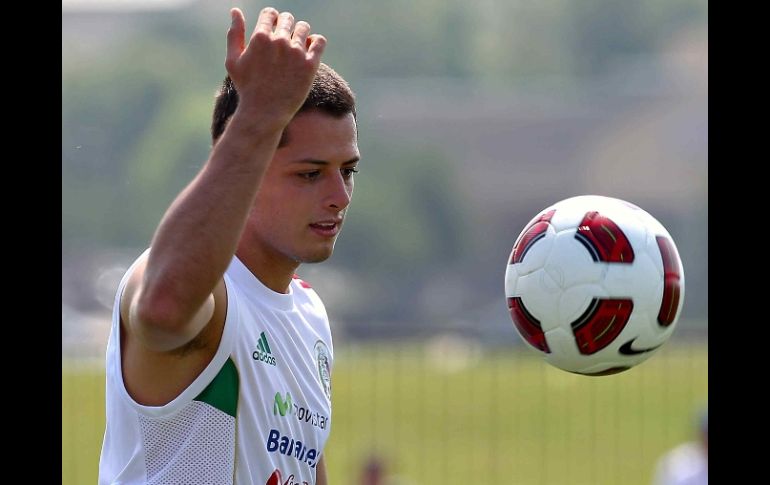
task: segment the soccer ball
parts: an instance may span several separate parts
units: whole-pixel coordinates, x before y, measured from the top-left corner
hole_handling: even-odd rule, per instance
[[[647,359],[661,347],[671,336],[681,311],[684,294],[684,275],[678,251],[668,231],[649,213],[626,201],[597,195],[584,195],[563,200],[547,208],[529,222],[514,243],[505,274],[505,294],[513,323],[527,345],[542,354],[547,362],[568,372],[598,376],[622,372]]]

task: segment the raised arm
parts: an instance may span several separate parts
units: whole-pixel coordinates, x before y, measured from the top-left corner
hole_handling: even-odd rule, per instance
[[[295,22],[289,12],[279,14],[274,8],[265,8],[261,12],[255,28],[247,40],[244,14],[238,9],[231,9],[232,23],[227,35],[227,53],[225,66],[239,93],[239,104],[222,135],[214,146],[207,162],[195,178],[176,198],[164,215],[154,235],[149,258],[141,264],[123,295],[124,322],[133,336],[147,348],[154,351],[166,351],[182,347],[200,333],[216,314],[215,308],[224,297],[224,291],[215,291],[235,251],[264,172],[273,157],[283,130],[304,102],[318,68],[326,41],[321,35],[310,35],[310,26],[305,22]]]

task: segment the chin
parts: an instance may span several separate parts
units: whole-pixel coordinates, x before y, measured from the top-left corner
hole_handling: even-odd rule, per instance
[[[333,246],[321,249],[314,251],[309,251],[303,254],[296,258],[298,262],[305,264],[314,263],[319,263],[325,261],[331,257],[333,253]]]
[[[330,255],[325,255],[327,256],[323,256],[308,258],[304,258],[300,260],[301,265],[302,264],[307,264],[320,263],[325,261],[329,259]]]

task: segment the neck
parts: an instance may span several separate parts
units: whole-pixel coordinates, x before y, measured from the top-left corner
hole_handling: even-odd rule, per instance
[[[280,293],[288,293],[288,289],[293,276],[299,266],[299,262],[282,259],[272,258],[262,253],[251,251],[247,251],[239,247],[235,254],[238,258],[262,284],[274,291]]]

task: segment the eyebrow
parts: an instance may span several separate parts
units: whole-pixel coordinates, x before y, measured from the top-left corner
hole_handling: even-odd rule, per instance
[[[325,160],[311,159],[301,159],[293,162],[298,164],[301,163],[305,163],[319,165],[328,165],[331,163]],[[360,157],[356,157],[342,163],[341,165],[348,165],[356,163],[360,160]]]

